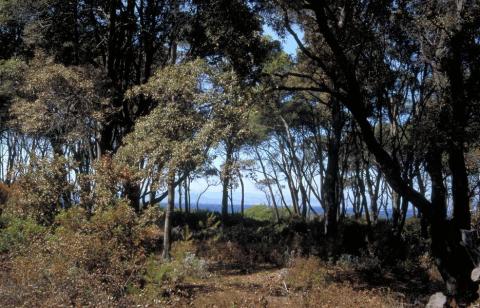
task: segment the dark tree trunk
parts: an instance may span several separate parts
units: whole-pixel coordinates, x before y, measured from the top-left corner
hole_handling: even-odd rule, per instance
[[[183,198],[182,197],[182,184],[181,182],[178,186],[178,198],[179,196],[178,201],[179,211],[181,212],[183,210],[182,207]]]
[[[337,214],[339,206],[339,199],[337,195],[339,166],[340,142],[341,137],[342,125],[341,111],[339,102],[335,99],[331,100],[332,125],[333,131],[329,139],[327,152],[328,160],[325,176],[325,180],[323,189],[325,198],[324,202],[325,202],[326,213],[325,218],[325,233],[328,237],[332,237],[336,235],[338,227],[337,224]]]
[[[402,198],[401,203],[401,218],[398,226],[397,233],[398,234],[400,235],[402,232],[405,225],[408,213],[408,209],[409,205],[408,201],[404,198]]]
[[[135,211],[135,212],[139,213],[141,210],[140,203],[141,193],[141,189],[139,184],[131,181],[127,181],[124,185],[125,197],[129,200],[130,204]]]
[[[449,111],[450,121],[447,131],[449,132],[448,153],[448,162],[452,177],[453,219],[457,228],[466,229],[470,229],[471,223],[469,188],[468,177],[466,168],[464,155],[465,151],[465,128],[467,124],[467,109],[468,101],[471,100],[466,93],[463,59],[463,45],[468,40],[465,29],[458,30],[451,38],[448,46],[451,50],[450,56],[442,63],[449,79],[450,87],[450,96],[451,114]],[[456,8],[462,11],[462,5]],[[456,26],[461,28],[461,24]],[[473,91],[478,92],[476,88]]]
[[[392,200],[392,224],[394,229],[397,229],[399,224],[401,213],[400,206],[401,208],[401,197],[396,191],[392,190],[391,198]]]
[[[442,163],[442,152],[437,148],[433,148],[428,155],[427,169],[432,181],[432,190],[431,194],[432,210],[430,230],[432,255],[439,270],[446,284],[448,294],[457,298],[457,299],[469,301],[475,298],[477,287],[470,278],[471,272],[475,267],[466,250],[461,244],[461,234],[460,230],[454,221],[447,221],[446,189],[443,182]]]
[[[109,8],[109,27],[108,44],[107,67],[107,71],[108,75],[115,84],[117,81],[116,69],[115,68],[116,55],[118,51],[117,44],[117,36],[116,32],[117,20],[117,14],[116,12],[118,7],[119,1],[117,0],[111,0]]]
[[[64,155],[64,151],[62,145],[55,136],[54,138],[50,138],[50,140],[53,152],[55,156],[59,157],[63,157]],[[66,192],[62,192],[60,197],[63,202],[64,203],[60,202],[64,208],[69,208],[72,204],[71,195]],[[68,183],[68,179],[67,166],[64,166],[63,173],[57,180],[64,183],[65,187]]]
[[[418,213],[420,218],[421,232],[423,238],[428,238],[428,219],[426,215],[422,213],[419,209]],[[419,188],[421,194],[425,196],[426,192],[426,189],[424,181],[420,172],[420,167],[418,163],[416,166],[416,175],[417,181]]]
[[[462,145],[455,144],[450,146],[449,151],[449,165],[452,175],[452,195],[454,207],[453,208],[453,216],[454,222],[459,229],[471,229],[470,199],[469,196],[469,187],[468,178],[462,146]]]
[[[358,161],[357,166],[357,168],[356,173],[357,181],[361,197],[361,206],[363,210],[364,212],[365,210],[365,218],[368,226],[370,227],[371,225],[371,220],[367,201],[366,190],[364,180],[362,176],[362,172],[360,167],[360,163]]]
[[[365,171],[365,176],[367,184],[368,191],[370,199],[373,223],[376,224],[378,220],[379,209],[378,204],[378,199],[380,184],[381,177],[381,173],[379,171],[375,179],[375,184],[370,177],[370,167],[367,163],[367,167]]]

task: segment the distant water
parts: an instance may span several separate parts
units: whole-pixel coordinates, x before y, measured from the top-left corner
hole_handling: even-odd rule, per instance
[[[205,203],[199,203],[199,210],[214,212],[221,212],[221,204]],[[392,214],[391,208],[387,213],[382,209],[379,214],[379,217],[384,218],[391,218]],[[323,208],[319,206],[312,206],[313,210],[319,215],[323,215]],[[241,206],[238,204],[234,204],[233,207],[234,213],[241,213]],[[351,216],[355,215],[352,208],[347,208],[347,215]],[[413,212],[410,207],[407,212],[407,217],[413,217]],[[191,210],[194,211],[196,210],[196,205],[191,203]],[[255,205],[250,204],[250,205],[245,204],[244,209],[247,209]],[[228,211],[231,214],[231,207],[229,204]],[[176,204],[176,208],[178,208],[178,204]]]

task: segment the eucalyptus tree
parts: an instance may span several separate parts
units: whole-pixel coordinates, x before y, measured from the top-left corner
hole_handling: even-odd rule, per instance
[[[179,61],[201,57],[207,58],[213,62],[227,61],[243,76],[253,79],[256,72],[261,69],[262,60],[269,50],[261,35],[261,23],[254,10],[246,1],[204,0],[187,1],[183,0],[142,0],[112,1],[74,0],[70,1],[50,0],[33,1],[3,0],[0,4],[0,42],[8,42],[0,54],[0,59],[8,59],[12,57],[31,59],[35,50],[41,50],[51,57],[58,63],[68,66],[92,66],[104,72],[111,91],[108,102],[112,111],[108,116],[100,132],[99,153],[114,153],[122,143],[122,137],[131,131],[137,118],[148,114],[155,106],[155,102],[140,98],[127,104],[124,99],[124,94],[130,87],[144,83],[150,78],[154,70]]]
[[[81,163],[83,170],[91,170],[91,160],[115,153],[123,143],[123,137],[132,131],[137,119],[149,114],[157,105],[157,101],[140,96],[129,100],[124,95],[129,88],[148,82],[154,70],[173,64],[199,57],[205,58],[211,63],[228,63],[246,80],[253,82],[257,73],[261,70],[263,58],[269,51],[270,43],[263,41],[261,23],[254,8],[245,1],[207,0],[188,1],[184,0],[94,0],[74,0],[70,1],[50,0],[2,0],[0,4],[0,41],[3,47],[0,53],[0,61],[18,59],[29,65],[37,52],[43,53],[56,64],[90,72],[98,72],[101,77],[93,82],[109,87],[105,107],[109,112],[103,114],[102,125],[97,126],[93,140],[94,147],[87,156],[80,150],[89,145],[79,138],[74,142],[69,142],[68,147]],[[132,205],[138,209],[140,203],[142,187],[131,183],[124,184]],[[56,149],[66,148],[63,136],[53,136],[49,139],[56,140]],[[81,118],[89,111],[85,108],[73,122],[90,122],[89,118]],[[9,109],[0,96],[2,118]],[[32,110],[24,109],[26,119],[37,117]],[[68,102],[63,108],[67,108],[74,102]]]
[[[468,194],[468,183],[464,157],[469,143],[468,127],[475,123],[474,111],[478,103],[479,46],[479,4],[475,1],[413,1],[380,2],[376,1],[265,1],[274,11],[275,23],[280,29],[291,34],[297,42],[300,50],[316,70],[296,76],[314,82],[310,87],[291,90],[307,90],[317,93],[327,93],[339,101],[354,118],[366,147],[375,159],[389,185],[403,198],[414,205],[429,220],[432,242],[432,252],[450,294],[464,300],[472,299],[475,287],[470,279],[473,263],[460,243],[460,229],[470,229],[470,200]],[[376,112],[389,112],[396,103],[411,111],[407,114],[390,120],[389,125],[398,124],[402,126],[414,123],[419,130],[428,133],[423,135],[425,150],[424,160],[431,182],[431,199],[418,191],[405,175],[407,168],[402,165],[402,159],[376,135],[372,120]],[[415,103],[403,94],[398,86],[404,81],[410,84],[418,83],[416,78],[403,79],[402,67],[414,67],[411,63],[418,63],[433,90],[433,94]],[[443,183],[444,167],[448,168],[452,183],[453,218],[448,219],[446,208],[447,187]],[[302,40],[291,24],[297,23],[305,35]],[[413,93],[415,98],[426,94],[421,87]],[[448,161],[448,167],[443,164],[444,153]],[[420,133],[416,139],[421,140]]]
[[[222,205],[221,203],[222,217],[228,215],[229,190],[231,187],[234,176],[239,174],[239,153],[242,147],[251,139],[254,134],[249,126],[249,120],[250,114],[249,109],[257,96],[254,89],[250,86],[241,81],[237,75],[232,71],[221,75],[221,80],[213,80],[213,86],[218,88],[224,94],[218,97],[222,101],[218,101],[214,110],[216,120],[226,123],[222,135],[221,144],[224,150],[225,158],[221,168],[220,176],[222,183]]]
[[[17,88],[17,94],[10,109],[11,124],[26,134],[43,137],[50,141],[53,152],[58,155],[64,155],[63,145],[67,146],[79,141],[85,144],[87,154],[91,152],[97,136],[96,132],[100,130],[106,113],[106,96],[107,92],[102,89],[101,76],[95,70],[82,67],[66,67],[60,64],[56,64],[50,59],[39,56],[29,66],[25,73],[24,79],[21,86]]]
[[[157,107],[149,114],[138,121],[133,132],[126,137],[125,142],[117,154],[118,160],[129,166],[137,166],[132,170],[141,178],[151,177],[152,185],[152,190],[167,186],[168,200],[165,215],[164,259],[170,257],[169,251],[171,240],[171,216],[174,209],[176,178],[180,171],[188,173],[194,172],[208,162],[211,149],[221,141],[231,135],[232,124],[224,118],[238,94],[238,81],[233,70],[223,70],[217,66],[211,66],[201,60],[196,60],[166,67],[157,71],[146,84],[133,88],[127,95],[132,98],[142,96],[156,101]]]

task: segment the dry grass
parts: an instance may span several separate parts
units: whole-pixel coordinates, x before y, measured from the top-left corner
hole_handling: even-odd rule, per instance
[[[263,268],[253,273],[244,273],[240,271],[222,271],[205,279],[198,280],[178,287],[170,296],[157,303],[167,306],[178,307],[404,307],[413,305],[406,305],[403,295],[395,293],[385,288],[368,289],[360,287],[348,282],[337,282],[329,278],[332,273],[343,269],[336,267],[331,267],[315,258],[297,258],[287,268]]]

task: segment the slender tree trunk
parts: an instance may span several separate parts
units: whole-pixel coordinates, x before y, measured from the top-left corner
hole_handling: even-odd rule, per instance
[[[302,218],[304,219],[306,218],[307,208],[308,204],[307,203],[308,199],[306,190],[302,180],[303,176],[302,167],[298,158],[295,152],[295,146],[293,138],[290,132],[289,126],[285,119],[282,116],[281,118],[286,134],[286,143],[288,147],[288,151],[291,157],[296,175],[298,179],[298,184],[301,196],[302,204]]]
[[[254,148],[258,159],[261,166],[262,172],[264,175],[264,176],[267,186],[269,192],[272,200],[272,202],[276,216],[277,223],[279,220],[279,215],[278,208],[273,190],[270,183],[270,180],[267,175],[266,171],[265,166],[259,152],[258,153],[258,149],[256,147]]]
[[[398,228],[398,226],[400,219],[400,211],[401,201],[401,197],[397,192],[392,189],[392,194],[391,192],[392,200],[392,222],[394,229]]]
[[[184,186],[185,202],[185,211],[186,213],[190,213],[190,179],[191,178],[187,177],[184,182]]]
[[[168,200],[166,209],[165,214],[164,233],[163,248],[163,252],[162,256],[164,260],[170,260],[171,256],[170,255],[171,242],[172,224],[172,214],[174,210],[175,196],[175,171],[169,171],[167,186],[168,186]]]
[[[233,187],[230,187],[230,194],[229,198],[230,202],[231,213],[233,216],[234,212],[233,197]]]
[[[182,200],[183,202],[182,193],[182,184],[181,182],[178,186],[178,194],[179,198],[178,201],[179,211],[182,212]]]
[[[421,233],[423,238],[428,238],[428,220],[426,215],[420,210],[419,209],[418,213],[420,217]],[[421,174],[420,171],[420,167],[417,163],[417,176],[416,174],[417,181],[419,188],[421,194],[425,196],[426,192],[426,188]]]
[[[291,211],[290,209],[286,203],[285,199],[280,182],[279,183],[277,172],[275,171],[275,167],[273,167],[274,179],[276,185],[280,195],[281,201],[282,204],[289,214],[290,218],[292,215]]]
[[[284,150],[283,143],[279,143],[281,144],[279,145],[282,158],[282,163],[284,166],[287,183],[289,189],[292,202],[293,210],[293,211],[295,215],[299,215],[300,214],[298,202],[298,193],[294,186],[293,181],[293,176],[291,170],[291,168],[286,159],[285,156]]]
[[[404,228],[408,213],[408,205],[409,205],[408,201],[404,198],[402,198],[401,207],[401,213],[402,213],[400,221],[398,226],[397,233],[398,234],[400,235],[402,233],[403,229]]]
[[[360,167],[360,162],[358,162],[357,165],[356,175],[360,193],[361,195],[361,201],[362,207],[365,212],[365,216],[367,224],[370,228],[371,222],[370,215],[367,202],[366,190],[363,177],[362,178],[362,173]]]
[[[222,217],[227,218],[228,214],[229,188],[231,179],[231,170],[233,162],[233,145],[226,141],[226,157],[225,162],[222,173]]]
[[[240,206],[241,210],[241,215],[244,216],[244,210],[245,190],[243,178],[241,172],[239,172],[239,180],[241,188],[241,202]]]

